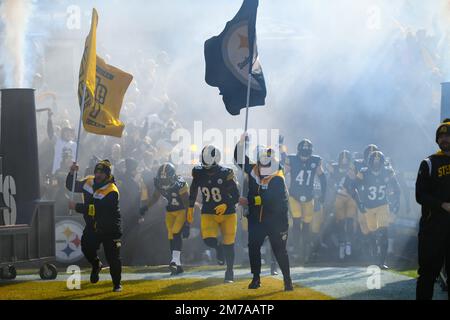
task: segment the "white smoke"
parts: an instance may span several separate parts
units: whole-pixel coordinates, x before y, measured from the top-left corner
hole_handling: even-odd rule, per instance
[[[32,10],[32,5],[31,0],[3,0],[0,7],[0,15],[3,27],[0,47],[2,52],[0,60],[0,65],[2,66],[4,74],[4,87],[10,88],[15,87],[21,88],[30,85],[27,75],[26,54],[26,39],[28,23]]]

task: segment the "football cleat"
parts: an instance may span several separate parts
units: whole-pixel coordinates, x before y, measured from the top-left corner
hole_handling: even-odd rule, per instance
[[[256,289],[260,288],[261,285],[260,278],[256,278],[254,277],[248,287],[248,289]]]
[[[225,272],[225,276],[224,281],[226,283],[233,283],[234,281],[234,274],[233,270],[228,270]]]
[[[103,267],[101,262],[99,260],[97,266],[93,266],[91,271],[90,278],[90,282],[93,284],[97,283],[99,280],[99,273],[101,272],[102,268]]]
[[[122,287],[120,284],[119,285],[115,285],[113,288],[113,292],[121,292],[123,288]]]
[[[284,291],[292,291],[294,290],[292,280],[290,279],[285,279],[284,282]]]
[[[278,275],[277,266],[278,265],[274,262],[272,262],[271,265],[271,275]]]

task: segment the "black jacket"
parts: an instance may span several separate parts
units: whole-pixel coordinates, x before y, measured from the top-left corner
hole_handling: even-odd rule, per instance
[[[249,214],[248,218],[249,222],[249,227],[255,223],[263,223],[271,225],[282,231],[286,231],[288,228],[288,201],[289,197],[283,174],[276,175],[268,179],[270,181],[266,184],[262,184],[255,170],[256,164],[251,164],[247,155],[245,158],[245,165],[239,164],[238,161],[238,149],[239,143],[234,150],[234,158],[237,165],[242,168],[243,166],[245,172],[249,177],[247,198],[249,203]],[[260,197],[260,205],[258,197]]]
[[[94,176],[89,176],[81,180],[75,182],[75,192],[83,194],[84,203],[80,203],[76,204],[76,211],[82,214],[86,223],[85,231],[98,233],[103,235],[107,235],[119,239],[122,235],[121,218],[119,204],[119,193],[117,188],[113,182],[109,183],[102,188],[94,189],[93,184]],[[69,173],[66,180],[66,188],[71,190],[74,177],[71,173]],[[89,208],[93,204],[94,212]]]
[[[435,154],[430,156],[421,162],[416,182],[416,200],[422,207],[422,217],[428,218],[436,214],[449,214],[440,206],[445,202],[450,202],[450,157],[441,152]]]

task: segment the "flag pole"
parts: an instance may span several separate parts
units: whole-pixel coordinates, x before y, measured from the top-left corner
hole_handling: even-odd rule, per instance
[[[251,72],[249,72],[248,77],[247,87],[246,108],[245,124],[244,129],[244,142],[242,158],[241,157],[242,163],[242,173],[241,184],[240,197],[243,197],[244,193],[245,170],[245,160],[247,143],[246,134],[248,129],[249,107],[250,102],[251,82],[251,76],[252,76]],[[243,215],[243,211],[241,211],[241,220]]]
[[[76,164],[78,162],[78,158],[80,146],[80,142],[81,130],[82,119],[84,111],[86,92],[86,83],[84,83],[83,90],[83,92],[81,104],[79,121],[78,126],[78,130],[76,146],[75,161]],[[74,197],[75,189],[75,185],[77,176],[77,172],[74,172],[73,180],[72,182],[71,201],[73,201]]]

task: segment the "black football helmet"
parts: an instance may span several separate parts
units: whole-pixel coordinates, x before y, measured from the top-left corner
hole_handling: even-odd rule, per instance
[[[367,165],[368,161],[368,160],[371,153],[375,151],[379,151],[379,147],[374,144],[370,144],[365,148],[364,153],[364,160]]]
[[[200,158],[202,166],[206,169],[210,169],[219,165],[221,158],[221,154],[219,150],[215,146],[211,145],[206,145],[203,149],[201,153],[201,157]]]
[[[297,155],[303,157],[307,158],[311,157],[313,151],[313,147],[312,142],[308,139],[302,139],[304,140],[300,141],[297,147]]]
[[[171,187],[175,184],[177,180],[177,176],[175,166],[171,163],[167,162],[163,164],[158,168],[156,179],[155,177],[155,182],[162,188],[167,189]]]
[[[380,151],[374,151],[369,155],[368,162],[368,168],[373,172],[380,172],[381,170],[385,165],[386,160],[384,154]]]
[[[338,162],[339,168],[340,168],[344,169],[349,167],[352,161],[352,156],[349,150],[344,150],[342,151],[341,151],[338,158]]]

